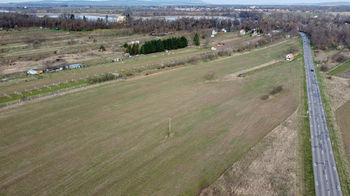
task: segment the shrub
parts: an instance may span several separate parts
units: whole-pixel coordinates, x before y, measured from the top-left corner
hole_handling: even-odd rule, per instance
[[[106,73],[105,74],[93,76],[91,76],[87,79],[90,84],[92,84],[99,83],[111,80],[114,80],[120,78],[121,76],[120,74]]]
[[[123,47],[126,48],[128,48],[128,43],[124,43]]]
[[[209,72],[205,74],[204,77],[205,80],[213,80],[215,77],[215,73],[213,72]]]
[[[281,85],[276,87],[271,91],[270,92],[269,94],[272,95],[276,94],[282,91],[283,89],[283,88]]]
[[[327,72],[328,71],[328,67],[326,65],[322,65],[320,68],[321,71],[323,72]]]
[[[218,52],[218,56],[231,56],[232,54],[232,50],[226,49],[227,50],[220,51]]]
[[[99,50],[103,52],[104,51],[106,51],[106,47],[105,49],[104,45],[100,45],[100,46]]]
[[[261,100],[267,100],[269,97],[269,95],[263,95],[262,97],[261,95]]]
[[[42,43],[38,40],[37,40],[35,41],[34,41],[32,45],[33,45],[33,48],[38,49],[36,48],[40,48],[41,44]]]

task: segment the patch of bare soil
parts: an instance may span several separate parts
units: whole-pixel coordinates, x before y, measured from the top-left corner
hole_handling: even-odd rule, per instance
[[[221,80],[224,81],[230,81],[235,80],[240,78],[244,78],[242,77],[238,77],[242,74],[246,74],[245,73],[253,71],[269,66],[278,62],[281,62],[278,60],[272,60],[272,61],[262,64],[258,66],[247,69],[237,72],[227,75]]]
[[[293,115],[267,135],[240,160],[234,164],[211,185],[200,193],[201,196],[226,195],[296,195],[296,168],[297,162],[296,158],[297,146],[297,111]]]
[[[331,100],[331,105],[334,112],[336,110],[344,104],[349,100],[350,100],[350,86],[349,79],[347,79],[335,76],[332,76],[331,79],[326,79],[324,80],[327,88],[328,93],[329,91],[329,96]]]

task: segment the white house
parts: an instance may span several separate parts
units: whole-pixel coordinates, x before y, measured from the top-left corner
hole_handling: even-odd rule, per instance
[[[216,51],[218,49],[215,47],[211,47],[212,52],[213,51]]]
[[[225,33],[227,32],[227,31],[224,27],[221,31]]]
[[[287,55],[286,56],[286,60],[289,61],[293,61],[294,57],[295,56],[291,53]]]
[[[118,24],[119,23],[127,21],[126,20],[126,16],[119,16],[117,19]]]
[[[212,30],[212,35],[216,35],[217,34],[216,30]]]
[[[241,29],[240,31],[240,35],[245,35],[246,33],[245,29]]]

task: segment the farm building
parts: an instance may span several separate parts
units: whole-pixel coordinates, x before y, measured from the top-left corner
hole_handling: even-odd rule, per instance
[[[293,61],[294,57],[295,56],[291,53],[287,55],[286,56],[286,60],[289,61]]]
[[[212,52],[213,51],[216,51],[218,49],[215,47],[211,47]]]

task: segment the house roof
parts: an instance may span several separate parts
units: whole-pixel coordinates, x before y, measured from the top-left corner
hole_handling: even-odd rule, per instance
[[[286,56],[289,56],[290,58],[294,58],[294,55],[291,53]]]

